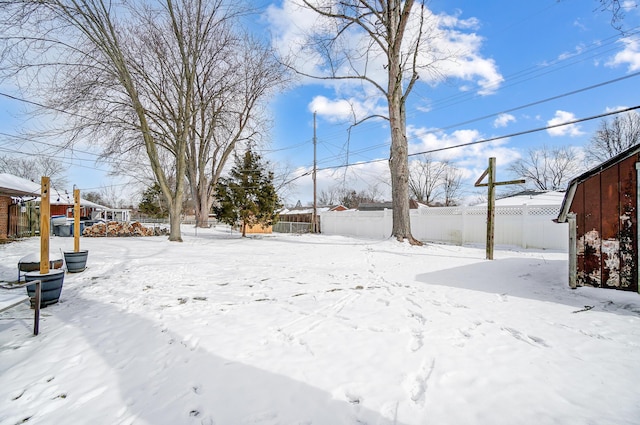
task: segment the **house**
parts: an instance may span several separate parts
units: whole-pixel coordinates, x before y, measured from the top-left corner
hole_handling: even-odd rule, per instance
[[[0,240],[5,240],[11,237],[17,236],[17,221],[21,208],[20,198],[25,197],[32,198],[40,195],[41,188],[39,184],[30,181],[10,174],[0,173]]]
[[[571,286],[588,286],[638,291],[638,210],[639,206],[638,189],[640,169],[640,145],[636,145],[570,181],[557,221],[561,223],[569,222],[569,282]]]
[[[57,216],[63,216],[69,219],[73,218],[74,200],[73,195],[66,192],[60,192],[52,188],[50,199],[50,212],[52,217]],[[104,219],[103,216],[107,211],[111,211],[109,208],[87,200],[80,198],[80,215],[83,220],[93,220]]]
[[[11,174],[1,173],[0,178],[0,239],[6,239],[10,237],[19,237],[31,234],[32,235],[39,231],[39,206],[41,190],[41,185]],[[60,192],[52,188],[50,194],[50,214],[52,218],[52,229],[55,233],[57,226],[70,224],[73,217],[74,197],[66,192]],[[112,210],[100,205],[81,198],[80,203],[81,211],[80,215],[83,220],[89,220],[100,219],[100,215]]]

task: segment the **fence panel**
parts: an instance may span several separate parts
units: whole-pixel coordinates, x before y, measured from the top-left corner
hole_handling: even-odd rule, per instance
[[[295,233],[299,234],[302,233],[307,233],[311,232],[311,223],[305,222],[277,222],[273,224],[272,232],[281,233]]]
[[[351,211],[327,212],[321,214],[321,227],[322,233],[327,234],[373,238],[380,239],[387,238],[391,234],[392,224],[392,217],[390,209],[383,211]]]
[[[552,221],[558,216],[560,207],[556,205],[530,206],[496,206],[494,239],[496,245],[510,245],[526,248],[568,250],[568,231],[566,223],[559,224]],[[486,243],[487,207],[483,207],[438,207],[412,210],[410,214],[413,236],[420,240],[458,244]],[[382,211],[356,211],[326,212],[321,214],[322,233],[364,237],[379,239],[389,237],[392,229],[392,210]]]

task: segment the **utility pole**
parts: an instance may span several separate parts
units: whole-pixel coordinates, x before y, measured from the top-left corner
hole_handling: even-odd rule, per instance
[[[495,186],[503,185],[520,184],[525,183],[525,180],[517,180],[500,182],[496,182],[496,157],[489,157],[489,166],[475,183],[475,187],[488,187],[488,198],[486,244],[486,260],[493,260],[495,221]],[[488,181],[487,183],[481,183],[486,176]]]
[[[317,144],[316,131],[316,113],[314,110],[313,117],[313,144],[314,150],[313,171],[312,175],[313,183],[313,203],[312,226],[312,233],[317,233],[318,229],[317,222],[318,224],[317,215],[317,196],[316,173],[317,166],[316,149]]]

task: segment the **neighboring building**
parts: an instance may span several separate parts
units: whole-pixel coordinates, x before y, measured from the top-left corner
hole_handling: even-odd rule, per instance
[[[278,215],[278,220],[285,222],[298,222],[311,223],[313,214],[313,207],[294,207],[296,208],[282,210]],[[347,209],[347,208],[341,205],[335,206],[329,206],[317,207],[316,210],[317,215],[320,215],[320,213],[330,211],[343,211]]]
[[[64,216],[69,219],[73,218],[74,202],[73,195],[66,192],[62,193],[53,189],[50,198],[50,213],[52,217],[57,216]],[[82,220],[93,220],[97,219],[104,214],[104,211],[109,211],[109,208],[84,199],[80,197],[80,216]]]
[[[305,207],[297,206],[288,210],[286,208],[279,212],[277,222],[274,227],[274,231],[284,233],[305,233],[311,231],[311,224],[313,221],[313,207]],[[344,211],[348,209],[342,205],[336,205],[334,206],[325,206],[316,208],[316,213],[318,221],[318,230],[320,233],[321,222],[319,214],[330,211]]]
[[[0,239],[6,239],[10,237],[21,237],[27,235],[32,235],[39,230],[39,208],[41,189],[41,185],[11,174],[0,173]],[[50,197],[50,213],[53,225],[51,229],[55,232],[57,226],[68,225],[72,222],[74,206],[73,196],[66,192],[62,193],[51,188]],[[106,207],[80,198],[80,204],[81,210],[80,215],[82,221],[89,221],[97,219],[110,213],[115,216],[114,220],[124,217],[123,221],[129,221],[129,210],[112,210]]]
[[[545,206],[555,205],[560,206],[562,203],[565,195],[565,191],[547,191],[525,190],[511,195],[496,199],[495,204],[497,206],[518,206],[527,205],[531,206],[536,205],[547,205]],[[485,202],[477,205],[487,205],[487,203]]]
[[[127,222],[131,221],[131,209],[117,209],[102,207],[102,209],[97,210],[92,214],[91,219],[94,220],[102,220],[106,222],[114,221],[119,222]]]
[[[570,182],[557,222],[569,222],[569,260],[570,286],[588,286],[638,291],[638,217],[637,213],[639,206],[638,189],[640,169],[640,145],[636,145],[574,179]]]
[[[386,209],[393,210],[393,202],[382,202],[378,203],[359,203],[357,210],[362,211],[382,211]],[[411,209],[428,208],[428,206],[424,204],[418,202],[410,198],[409,203],[409,208]]]
[[[13,229],[17,226],[16,221],[18,217],[20,205],[20,198],[26,197],[30,199],[40,195],[41,188],[39,184],[30,181],[10,174],[0,173],[0,240],[4,240],[9,238],[17,236],[17,230]]]

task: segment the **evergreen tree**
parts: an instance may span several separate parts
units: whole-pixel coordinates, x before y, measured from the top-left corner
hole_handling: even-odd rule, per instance
[[[281,207],[273,182],[274,177],[272,172],[267,172],[261,161],[261,157],[249,149],[240,157],[236,156],[234,166],[230,172],[229,177],[220,179],[217,186],[216,197],[219,205],[213,208],[219,221],[232,225],[240,224],[242,229],[242,237],[246,236],[247,227],[259,224],[265,226],[271,225],[275,219],[277,214],[276,210]]]
[[[143,192],[142,200],[138,206],[139,211],[153,218],[163,218],[167,217],[167,208],[163,206],[163,196],[162,191],[158,183],[155,183]]]

